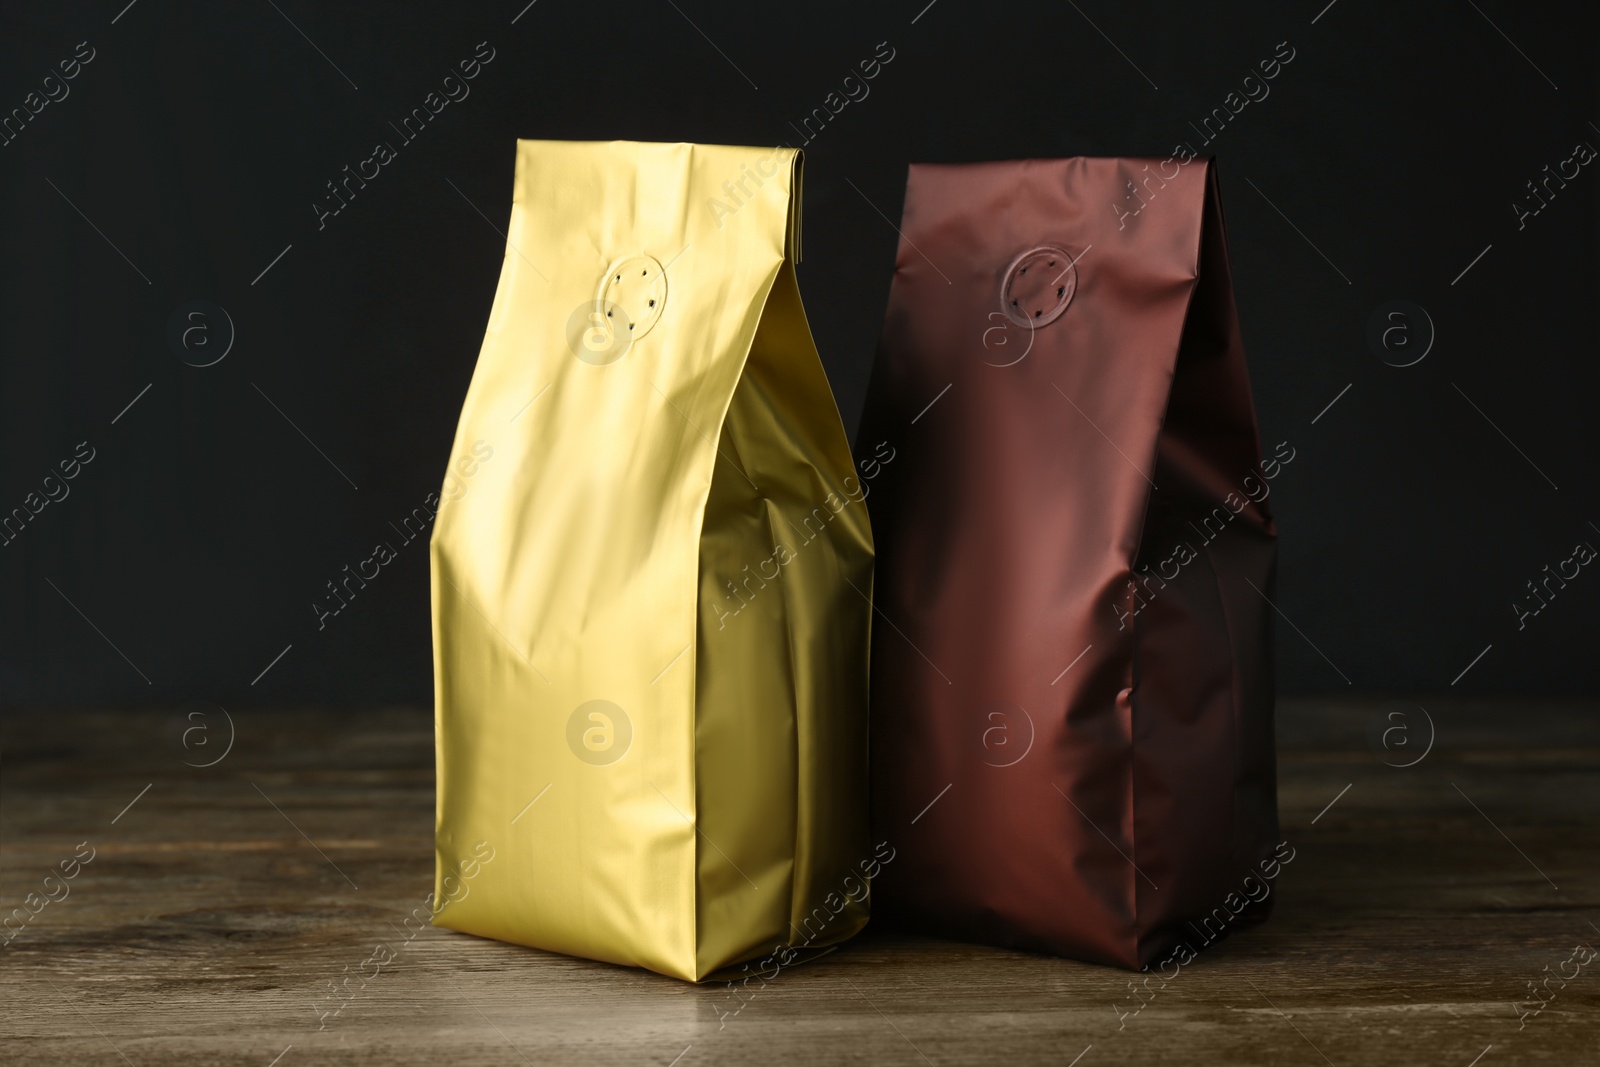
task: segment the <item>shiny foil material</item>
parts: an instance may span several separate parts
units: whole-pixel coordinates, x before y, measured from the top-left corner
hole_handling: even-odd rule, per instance
[[[863,450],[887,440],[899,452],[871,496],[879,550],[877,604],[891,626],[880,628],[871,674],[875,836],[893,842],[899,856],[874,889],[879,918],[953,936],[1139,968],[1186,940],[1192,948],[1265,915],[1277,833],[1271,639],[1275,533],[1266,499],[1289,444],[1262,458],[1233,298],[1214,165],[1206,159],[1074,159],[911,167],[884,331],[858,440]]]
[[[866,749],[872,538],[846,438],[804,316],[797,284],[801,159],[797,151],[676,144],[520,142],[505,257],[480,356],[462,409],[431,547],[438,773],[436,923],[456,930],[696,980],[748,960],[765,972],[856,933],[868,919],[863,872],[879,867],[867,837]]]

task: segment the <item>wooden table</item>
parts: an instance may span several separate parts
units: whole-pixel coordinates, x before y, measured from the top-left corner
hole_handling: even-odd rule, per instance
[[[1600,1064],[1600,960],[1547,984],[1542,1011],[1520,1022],[1516,1004],[1532,1009],[1528,985],[1573,969],[1574,946],[1600,947],[1600,709],[1594,701],[1422,699],[1438,738],[1417,765],[1397,768],[1423,752],[1427,729],[1417,711],[1387,749],[1373,740],[1392,724],[1381,700],[1287,700],[1279,711],[1283,835],[1298,851],[1277,885],[1277,913],[1267,925],[1216,944],[1136,1013],[1129,973],[1081,963],[877,931],[820,961],[788,971],[742,1007],[725,986],[700,986],[429,928],[410,936],[404,923],[431,890],[433,795],[431,716],[415,709],[235,711],[231,722],[211,704],[164,712],[11,711],[0,733],[0,906],[29,916],[0,955],[0,1059],[9,1064],[630,1064],[1134,1064],[1411,1065]],[[356,973],[380,943],[397,955],[374,979],[334,998],[329,984]],[[64,862],[76,876],[48,883],[55,900],[30,913],[24,904]]]

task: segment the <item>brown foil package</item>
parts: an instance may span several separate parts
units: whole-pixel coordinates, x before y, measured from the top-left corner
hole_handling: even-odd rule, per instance
[[[1266,499],[1294,452],[1286,442],[1262,457],[1231,286],[1214,165],[1209,159],[1073,159],[911,167],[886,321],[858,439],[861,462],[893,455],[869,502],[878,548],[876,602],[888,624],[876,632],[871,670],[875,834],[899,851],[874,888],[875,911],[886,920],[940,934],[1139,968],[1265,916],[1284,850],[1277,852],[1270,611],[1276,538]]]

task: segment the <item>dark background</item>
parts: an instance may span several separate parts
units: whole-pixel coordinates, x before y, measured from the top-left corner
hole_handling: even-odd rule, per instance
[[[8,7],[0,34],[0,113],[18,106],[84,40],[96,56],[0,155],[0,396],[0,513],[9,513],[85,440],[96,458],[0,552],[0,702],[52,703],[431,701],[426,545],[417,540],[320,633],[311,601],[438,485],[501,265],[516,137],[801,144],[795,126],[886,40],[895,58],[806,148],[804,296],[847,429],[858,419],[892,267],[898,218],[906,163],[1083,154],[1168,154],[1285,40],[1296,56],[1205,150],[1219,156],[1235,282],[1265,442],[1290,441],[1298,458],[1273,485],[1281,536],[1279,676],[1283,690],[1480,691],[1591,691],[1600,577],[1586,570],[1519,633],[1511,604],[1526,582],[1600,536],[1593,490],[1597,161],[1519,230],[1511,203],[1582,141],[1597,147],[1595,5],[1348,0],[1281,3],[993,5],[961,1],[780,5],[679,0],[594,4],[565,0],[454,5],[112,2]],[[485,40],[495,59],[348,207],[319,230],[312,204],[402,118]],[[1396,298],[1423,305],[1438,335],[1417,366],[1389,367],[1366,344],[1368,317]],[[221,363],[191,367],[167,338],[175,311],[194,299],[226,308],[237,337]]]

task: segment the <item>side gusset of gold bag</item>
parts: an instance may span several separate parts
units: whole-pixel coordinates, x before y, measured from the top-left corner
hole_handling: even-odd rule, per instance
[[[796,151],[679,144],[519,142],[507,250],[484,341],[457,429],[431,548],[437,744],[436,923],[454,930],[699,980],[738,963],[834,944],[856,933],[867,920],[865,875],[878,865],[868,840],[866,762],[872,539],[848,444],[804,316],[796,282],[801,161]]]

